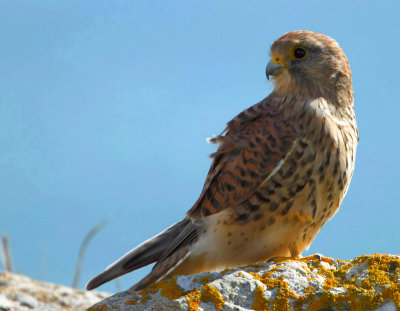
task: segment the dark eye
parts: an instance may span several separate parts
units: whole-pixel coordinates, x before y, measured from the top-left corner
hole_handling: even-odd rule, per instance
[[[295,58],[299,59],[303,58],[306,54],[306,51],[302,48],[297,48],[295,49],[293,54]]]
[[[300,60],[306,57],[307,55],[308,54],[306,49],[301,47],[295,47],[291,49],[291,51],[290,55],[293,60]]]

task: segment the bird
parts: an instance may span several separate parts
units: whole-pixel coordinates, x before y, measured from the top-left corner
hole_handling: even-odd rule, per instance
[[[136,291],[144,289],[164,278],[243,266],[267,261],[275,257],[300,258],[303,250],[308,248],[322,227],[338,210],[347,191],[354,171],[357,146],[359,139],[354,109],[352,79],[349,61],[337,42],[326,35],[310,31],[301,30],[288,32],[272,43],[270,51],[271,59],[266,67],[266,78],[272,80],[274,87],[269,96],[240,113],[229,122],[222,133],[209,139],[210,143],[218,144],[217,152],[211,154],[212,162],[199,198],[186,214],[184,219],[134,248],[87,283],[86,289],[91,290],[117,277],[150,264],[155,263],[150,273],[129,289]]]

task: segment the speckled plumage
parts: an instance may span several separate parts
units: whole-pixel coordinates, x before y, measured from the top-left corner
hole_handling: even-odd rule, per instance
[[[229,122],[224,133],[209,140],[220,145],[218,149],[212,156],[213,161],[200,197],[189,211],[185,219],[134,249],[89,283],[87,288],[92,289],[111,279],[156,261],[151,273],[132,288],[136,290],[144,288],[168,275],[197,273],[256,263],[278,256],[298,257],[311,243],[321,228],[337,211],[346,193],[353,173],[358,135],[353,106],[353,93],[350,67],[346,57],[336,41],[324,35],[306,31],[295,31],[286,34],[274,42],[271,48],[271,61],[267,68],[267,77],[273,75],[274,91],[259,103],[245,110]]]

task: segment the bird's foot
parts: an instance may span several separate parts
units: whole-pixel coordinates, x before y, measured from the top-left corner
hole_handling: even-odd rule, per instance
[[[269,258],[266,262],[266,263],[270,263],[275,262],[273,263],[282,262],[293,260],[297,260],[306,262],[312,260],[320,262],[318,263],[325,262],[331,265],[336,266],[338,265],[338,263],[334,258],[326,257],[321,254],[317,253],[315,253],[315,254],[304,257],[300,256],[290,257],[284,257],[278,256]]]
[[[334,258],[326,257],[321,254],[317,253],[314,254],[309,256],[303,257],[299,257],[299,260],[306,261],[313,260],[317,260],[319,263],[324,262],[325,262],[331,265],[336,266],[338,265],[338,263]]]

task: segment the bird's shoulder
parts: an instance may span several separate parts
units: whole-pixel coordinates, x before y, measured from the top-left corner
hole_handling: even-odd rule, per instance
[[[299,135],[285,111],[285,107],[290,105],[289,101],[294,100],[286,96],[277,96],[273,94],[256,104],[250,107],[239,114],[228,123],[224,133],[208,140],[212,143],[219,143],[219,149],[211,155],[213,162],[207,176],[201,195],[195,204],[188,212],[188,216],[195,218],[208,216],[242,203],[248,199],[274,170],[290,151]]]

